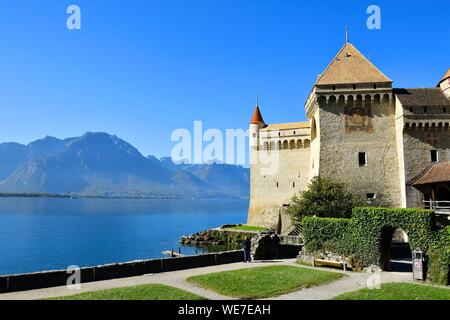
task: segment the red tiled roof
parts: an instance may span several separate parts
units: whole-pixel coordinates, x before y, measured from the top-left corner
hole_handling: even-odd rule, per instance
[[[253,116],[251,120],[251,124],[258,124],[263,123],[264,125],[264,121],[259,108],[260,107],[256,106]]]
[[[441,162],[435,163],[430,165],[426,168],[414,178],[410,180],[408,184],[415,186],[424,185],[443,182],[450,182],[450,160],[445,162]]]

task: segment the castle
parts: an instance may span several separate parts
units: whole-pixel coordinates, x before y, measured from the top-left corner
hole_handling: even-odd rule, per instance
[[[450,199],[450,68],[435,88],[411,89],[392,88],[394,83],[357,50],[348,40],[323,73],[319,76],[308,97],[305,106],[308,121],[278,124],[266,124],[257,103],[250,125],[250,168],[251,174],[248,225],[278,227],[284,218],[282,208],[288,206],[293,195],[305,190],[313,177],[318,176],[344,182],[350,191],[369,203],[391,207],[421,207]]]

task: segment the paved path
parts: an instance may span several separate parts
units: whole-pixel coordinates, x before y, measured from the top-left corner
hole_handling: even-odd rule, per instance
[[[301,267],[295,263],[294,259],[288,260],[280,260],[264,262],[254,262],[250,264],[238,263],[177,271],[128,278],[103,281],[82,284],[81,290],[71,290],[66,287],[59,287],[12,293],[0,294],[0,300],[30,300],[66,296],[81,293],[136,285],[157,283],[164,284],[179,288],[199,295],[211,300],[231,300],[232,298],[220,295],[210,291],[198,287],[187,282],[186,279],[192,276],[218,272],[263,266],[286,265]],[[336,270],[320,268],[323,270],[344,273],[345,277],[335,282],[321,286],[308,288],[278,297],[271,299],[300,300],[320,300],[329,299],[339,294],[360,289],[366,286],[366,281],[370,275],[366,273],[347,272]],[[382,273],[382,282],[405,282],[410,281],[412,277],[410,273],[398,274],[400,273]]]

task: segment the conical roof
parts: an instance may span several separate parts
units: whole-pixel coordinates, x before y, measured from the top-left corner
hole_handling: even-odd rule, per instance
[[[316,85],[345,84],[370,83],[391,82],[393,81],[388,78],[376,67],[354,47],[351,43],[347,42],[319,78],[316,83]]]
[[[251,120],[251,124],[264,124],[264,121],[258,105],[255,108],[255,110],[253,116]]]
[[[439,87],[441,83],[447,79],[449,79],[450,77],[450,68],[449,68],[446,73],[443,77],[439,82],[437,86]]]

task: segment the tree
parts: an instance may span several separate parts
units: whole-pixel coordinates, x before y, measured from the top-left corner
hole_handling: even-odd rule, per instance
[[[300,223],[304,216],[310,216],[344,218],[348,218],[351,216],[353,208],[361,204],[360,200],[354,195],[346,190],[345,184],[332,181],[333,180],[317,177],[313,178],[306,191],[292,197],[290,205],[287,210],[287,213],[291,215],[297,223]]]

